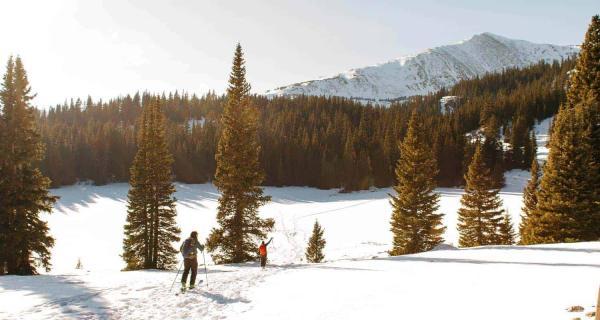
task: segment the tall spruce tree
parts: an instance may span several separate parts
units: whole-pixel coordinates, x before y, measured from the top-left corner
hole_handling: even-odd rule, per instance
[[[415,111],[413,112],[409,122],[408,132],[399,147],[400,155],[395,171],[398,183],[394,187],[395,195],[391,195],[391,202],[393,209],[391,220],[391,230],[393,234],[393,248],[389,251],[391,255],[411,254],[430,250],[443,241],[442,237],[445,227],[441,225],[443,215],[436,212],[439,207],[439,195],[434,193],[437,170],[435,158],[425,139],[423,126]]]
[[[584,40],[575,68],[571,76],[565,105],[561,107],[554,121],[549,145],[550,151],[540,184],[537,209],[535,215],[536,219],[531,219],[530,243],[544,243],[595,240],[600,240],[600,167],[600,18],[597,14],[592,19]]]
[[[584,119],[586,127],[589,127],[590,141],[592,145],[594,162],[600,165],[600,77],[600,15],[594,15],[585,36],[577,62],[575,69],[570,79],[570,85],[567,94],[567,107],[574,108],[578,105],[581,110],[586,114]]]
[[[500,124],[497,116],[491,104],[487,103],[481,110],[480,114],[480,125],[483,130],[483,134],[484,138],[482,144],[482,151],[485,163],[489,169],[491,174],[493,184],[495,188],[500,188],[505,185],[504,173],[504,169],[502,144],[500,140]]]
[[[533,162],[533,161],[537,161],[536,156],[537,158],[537,147],[536,138],[534,130],[531,130],[528,140],[525,145],[524,148],[524,157],[523,161],[525,161],[524,164],[523,168],[530,169],[531,171],[531,166]]]
[[[171,243],[180,240],[179,235],[180,231],[175,222],[176,215],[175,204],[176,200],[173,196],[175,189],[172,179],[172,167],[173,160],[167,146],[165,127],[165,118],[160,108],[159,99],[152,99],[143,109],[138,126],[138,149],[130,171],[130,188],[128,196],[128,215],[124,229],[125,235],[123,246],[123,258],[127,265],[126,270],[147,269],[168,269],[173,267],[176,262],[176,252]]]
[[[581,50],[578,57],[575,69],[570,78],[570,84],[567,93],[567,103],[571,108],[583,100],[585,96],[580,94],[589,91],[593,91],[593,96],[600,97],[600,16],[595,14],[592,19],[585,36],[584,41],[581,46]]]
[[[536,227],[537,217],[533,217],[537,212],[537,193],[539,188],[540,170],[538,162],[536,158],[533,158],[531,165],[531,176],[526,187],[525,186],[523,198],[524,206],[522,209],[521,222],[519,227],[520,243],[526,245],[535,243],[533,236],[536,232],[532,229]]]
[[[34,109],[31,105],[32,94],[25,69],[19,56],[15,60],[11,57],[8,62],[0,93],[1,108],[0,117],[0,175],[0,274],[10,274],[29,275],[37,273],[37,267],[50,268],[50,249],[55,242],[49,234],[48,224],[39,218],[40,212],[50,212],[57,198],[49,193],[50,180],[42,175],[37,165],[43,156],[44,148],[35,124]]]
[[[495,187],[495,183],[489,168],[487,168],[483,157],[482,147],[481,143],[477,140],[476,150],[465,177],[466,183],[465,192],[461,199],[461,207],[458,211],[458,217],[459,245],[462,247],[469,247],[487,245],[501,244],[501,238],[500,229],[503,222],[503,215],[502,202],[498,195],[500,190]]]
[[[531,226],[528,232],[528,243],[547,243],[597,240],[599,235],[599,196],[598,164],[593,161],[593,153],[589,131],[586,131],[585,116],[580,111],[579,106],[584,100],[572,109],[562,107],[554,121],[554,127],[550,141],[548,160],[544,167],[537,198],[538,202],[535,210],[528,218],[528,222]]]
[[[311,237],[309,238],[308,245],[305,255],[308,262],[311,263],[319,263],[323,261],[324,257],[323,250],[326,244],[326,240],[324,238],[324,232],[320,224],[315,220]]]
[[[498,232],[499,234],[498,244],[505,245],[511,245],[515,244],[516,233],[515,233],[511,217],[508,212],[505,212],[502,217],[502,218]]]
[[[257,125],[257,110],[251,105],[249,97],[250,86],[246,79],[246,70],[241,45],[238,44],[235,51],[227,95],[227,101],[221,120],[222,130],[217,150],[216,159],[217,165],[214,182],[221,193],[219,200],[217,219],[219,227],[212,230],[207,241],[207,248],[212,254],[213,260],[217,263],[237,263],[251,261],[256,258],[256,245],[259,240],[266,237],[266,233],[272,229],[275,222],[271,219],[261,219],[258,215],[259,207],[270,200],[270,196],[265,196],[260,185],[264,179],[264,175],[261,171],[259,161],[260,147],[258,142]]]

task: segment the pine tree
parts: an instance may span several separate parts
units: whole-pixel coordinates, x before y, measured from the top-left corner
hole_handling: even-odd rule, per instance
[[[31,105],[31,100],[34,96],[31,91],[26,72],[19,56],[14,60],[10,57],[0,93],[0,100],[2,104],[0,115],[0,191],[0,275],[5,271],[9,274],[29,275],[37,273],[37,266],[50,270],[50,249],[55,242],[49,234],[48,224],[39,218],[40,212],[50,212],[57,198],[49,193],[50,180],[42,175],[36,164],[43,158],[44,148],[34,120],[34,109]]]
[[[550,150],[540,185],[537,208],[534,217],[530,222],[533,226],[529,236],[529,243],[545,243],[596,240],[600,239],[600,164],[600,16],[594,16],[586,34],[576,65],[571,77],[565,105],[561,107],[554,120],[549,145]]]
[[[600,15],[594,15],[585,36],[578,59],[570,80],[570,85],[567,92],[567,108],[574,108],[578,105],[586,114],[584,120],[585,126],[589,126],[594,162],[600,165],[600,107],[599,103],[600,97]]]
[[[525,164],[528,164],[522,168],[531,169],[531,165],[533,161],[537,161],[536,156],[537,158],[537,146],[535,132],[531,130],[528,141],[526,143],[524,147],[523,158],[524,164]]]
[[[513,118],[512,127],[510,133],[510,148],[508,152],[509,158],[509,165],[513,168],[524,168],[529,164],[528,159],[531,155],[530,147],[527,134],[528,130],[523,115],[517,114]]]
[[[308,246],[305,254],[306,258],[309,263],[319,263],[323,261],[324,257],[323,250],[326,244],[324,237],[324,232],[320,224],[316,220],[313,227],[312,234],[308,242]]]
[[[160,110],[159,101],[153,99],[143,110],[139,124],[138,143],[138,150],[130,170],[130,188],[128,196],[128,212],[126,224],[124,228],[125,236],[123,247],[123,258],[127,265],[126,270],[147,269],[168,269],[173,267],[176,262],[176,251],[170,243],[180,240],[179,235],[180,231],[175,222],[176,215],[175,204],[176,200],[173,196],[175,189],[172,179],[171,166],[173,162],[172,157],[167,147],[164,116]]]
[[[493,179],[489,169],[486,167],[482,152],[482,144],[478,141],[476,146],[476,150],[465,178],[466,182],[465,192],[461,199],[461,207],[458,211],[458,217],[459,245],[463,247],[467,247],[500,244],[500,240],[501,236],[499,232],[503,219],[502,215],[503,211],[501,208],[502,202],[498,195],[500,190],[495,188]]]
[[[521,222],[519,227],[520,239],[520,244],[526,245],[535,243],[532,235],[536,232],[532,229],[537,226],[531,223],[536,221],[537,217],[533,217],[537,212],[537,193],[539,188],[540,172],[538,161],[535,157],[531,164],[531,176],[526,187],[525,186],[523,198],[524,206],[522,209]]]
[[[514,230],[511,216],[507,212],[503,214],[501,222],[499,228],[498,232],[500,237],[497,244],[507,245],[511,245],[515,244],[516,235]]]
[[[573,107],[584,99],[583,92],[592,91],[594,96],[600,97],[600,15],[594,15],[586,33],[584,41],[581,46],[581,50],[578,57],[575,69],[570,80],[570,85],[567,94],[567,103],[569,107]]]
[[[578,105],[573,109],[561,108],[555,119],[553,132],[550,141],[548,160],[544,167],[537,198],[538,202],[535,210],[528,218],[528,223],[532,226],[528,234],[528,243],[548,243],[597,240],[599,235],[598,225],[600,225],[599,213],[600,195],[598,186],[600,182],[597,176],[598,164],[593,161],[592,146],[589,133],[586,129],[584,115],[579,110]],[[586,103],[586,99],[580,103]]]
[[[227,102],[221,120],[222,130],[216,156],[217,165],[214,182],[221,194],[217,216],[219,227],[212,230],[207,241],[207,248],[212,254],[213,260],[217,263],[237,263],[255,260],[256,254],[256,243],[265,236],[272,228],[275,222],[271,219],[261,219],[258,215],[258,208],[270,200],[270,196],[265,196],[260,185],[264,181],[264,176],[260,169],[259,161],[260,147],[257,140],[257,111],[250,103],[249,96],[250,86],[245,77],[246,73],[241,45],[239,43],[236,48],[227,93]]]
[[[486,166],[490,169],[493,185],[496,188],[501,188],[505,183],[502,145],[499,138],[499,133],[500,124],[496,115],[490,104],[485,104],[481,111],[481,117],[480,125],[483,129],[483,135],[484,137],[482,145],[482,152]]]
[[[437,174],[436,161],[425,140],[423,126],[418,118],[417,113],[413,112],[409,124],[407,135],[399,146],[400,152],[400,158],[397,163],[396,170],[397,183],[394,187],[395,195],[390,196],[393,209],[391,220],[391,230],[393,234],[393,247],[390,252],[391,255],[409,254],[431,250],[443,241],[442,235],[445,229],[442,225],[442,219],[443,215],[436,212],[439,207],[439,195],[435,193],[435,178]]]

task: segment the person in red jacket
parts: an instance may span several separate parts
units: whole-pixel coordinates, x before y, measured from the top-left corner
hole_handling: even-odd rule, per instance
[[[273,238],[272,238],[266,243],[263,241],[262,241],[260,246],[259,247],[259,253],[261,261],[261,267],[264,269],[266,265],[267,257],[267,246],[269,245]]]

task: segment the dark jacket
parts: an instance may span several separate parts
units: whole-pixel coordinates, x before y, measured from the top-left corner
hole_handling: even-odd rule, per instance
[[[203,251],[204,250],[204,246],[196,239],[189,237],[182,244],[180,248],[180,252],[181,252],[183,257],[186,258],[195,258],[197,254],[197,250]]]

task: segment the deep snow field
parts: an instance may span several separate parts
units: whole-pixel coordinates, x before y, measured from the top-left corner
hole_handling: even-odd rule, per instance
[[[446,246],[433,252],[389,258],[386,252],[391,247],[389,189],[379,189],[348,194],[302,187],[264,188],[273,200],[260,209],[261,216],[275,218],[274,240],[269,248],[269,267],[263,271],[254,263],[240,265],[214,266],[208,255],[208,282],[201,285],[198,292],[177,296],[169,290],[176,271],[152,271],[120,272],[124,265],[119,255],[122,251],[123,228],[126,214],[127,184],[113,184],[105,186],[76,185],[52,190],[60,199],[51,215],[46,216],[56,243],[52,251],[53,271],[36,277],[0,276],[0,319],[367,319],[572,319],[592,310],[600,282],[600,242],[530,246],[503,246],[457,249],[457,214],[462,188],[440,188],[436,191],[441,194],[440,209],[444,216]],[[184,238],[193,230],[197,230],[203,240],[214,225],[218,191],[210,184],[195,185],[177,184],[177,220]],[[514,170],[506,174],[506,186],[501,193],[501,197],[517,228],[522,204],[522,189],[530,175],[527,171]],[[306,264],[303,260],[304,250],[315,219],[323,225],[327,242],[325,264]],[[544,146],[549,120],[535,127],[539,134],[539,159],[544,160],[548,153]],[[565,309],[573,305],[585,306],[584,313],[569,313]],[[78,259],[83,263],[83,270],[75,269]],[[207,279],[201,266],[198,279]]]

